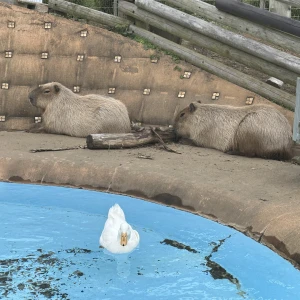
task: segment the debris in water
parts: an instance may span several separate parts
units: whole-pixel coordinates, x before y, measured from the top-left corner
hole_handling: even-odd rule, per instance
[[[193,253],[199,253],[198,251],[194,249],[189,246],[183,244],[174,240],[166,239],[163,241],[159,243],[164,244],[172,246],[179,249],[183,249]]]
[[[226,271],[222,266],[215,262],[211,259],[214,252],[215,253],[216,253],[226,240],[232,236],[230,234],[228,237],[218,241],[220,242],[218,243],[212,243],[210,244],[214,246],[210,254],[211,255],[205,256],[206,263],[206,267],[210,269],[204,272],[209,272],[212,277],[216,280],[217,279],[226,279],[230,281],[232,283],[236,285],[238,292],[239,290],[238,294],[244,298],[245,298],[246,293],[245,292],[241,290],[241,286],[238,279],[236,278],[231,274]]]
[[[78,255],[92,254],[94,251],[87,249],[75,248],[57,251],[57,253],[51,251],[45,252],[39,248],[36,252],[20,258],[0,260],[0,299],[9,297],[9,296],[21,291],[25,292],[30,290],[30,293],[34,299],[38,299],[42,296],[49,299],[63,299],[70,300],[69,295],[66,293],[59,290],[65,288],[66,283],[61,281],[63,279],[59,276],[64,270],[75,263],[68,259]],[[68,278],[81,277],[85,274],[77,268]],[[69,258],[63,259],[57,256],[61,253],[68,254]],[[18,276],[23,278],[27,278],[26,282],[21,283],[16,280]],[[53,272],[57,272],[57,276],[53,276]]]

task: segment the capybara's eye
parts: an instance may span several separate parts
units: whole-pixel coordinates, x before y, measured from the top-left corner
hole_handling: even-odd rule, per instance
[[[46,94],[51,92],[49,91],[51,90],[48,89],[44,90],[45,95]]]
[[[182,117],[186,114],[184,112],[180,114],[180,117]]]

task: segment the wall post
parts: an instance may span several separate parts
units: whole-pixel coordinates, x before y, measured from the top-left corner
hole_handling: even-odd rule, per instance
[[[294,119],[293,134],[293,140],[298,143],[300,143],[300,77],[297,78],[296,97],[296,103],[294,115]]]
[[[269,5],[269,11],[286,17],[291,18],[291,5],[284,3],[283,3],[280,1],[274,0],[270,0]]]

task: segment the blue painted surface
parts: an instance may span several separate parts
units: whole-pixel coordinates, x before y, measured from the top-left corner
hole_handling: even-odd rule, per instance
[[[0,207],[1,215],[0,238],[0,299],[94,299],[180,299],[185,300],[258,299],[295,300],[300,298],[300,273],[288,262],[270,250],[230,228],[192,214],[129,197],[77,189],[44,186],[0,183]],[[138,249],[127,255],[113,255],[100,248],[98,242],[109,209],[115,202],[119,204],[124,211],[128,222],[139,232],[141,239]],[[191,248],[194,252],[160,243],[166,239],[176,241]],[[225,279],[215,279],[221,274],[213,272],[221,269]]]

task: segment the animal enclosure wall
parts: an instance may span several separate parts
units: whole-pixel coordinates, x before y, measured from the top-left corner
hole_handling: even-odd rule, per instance
[[[254,103],[269,102],[263,98],[255,94],[181,61],[175,60],[169,55],[155,49],[145,50],[142,44],[105,29],[66,19],[49,14],[44,14],[16,6],[0,3],[0,124],[0,130],[25,129],[35,122],[40,122],[41,111],[31,106],[27,98],[29,91],[40,84],[52,81],[60,82],[77,93],[83,94],[94,93],[112,96],[121,100],[127,106],[131,120],[154,124],[172,124],[178,111],[191,102],[200,100],[204,103],[216,102],[222,104],[244,105],[248,97],[254,97]],[[292,121],[292,113],[280,108],[288,118]]]

